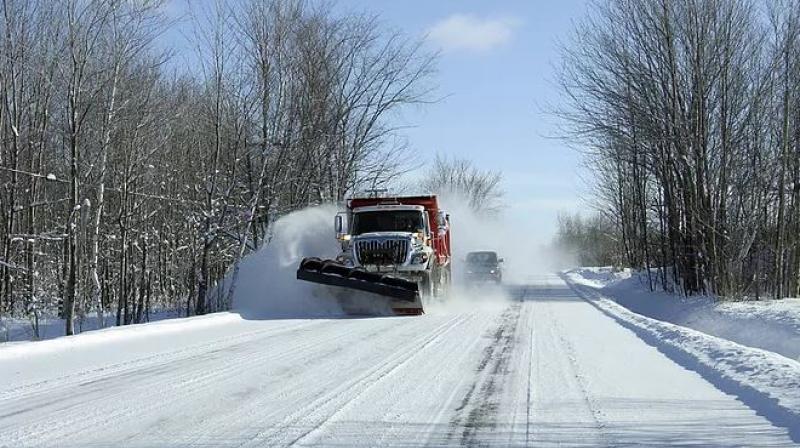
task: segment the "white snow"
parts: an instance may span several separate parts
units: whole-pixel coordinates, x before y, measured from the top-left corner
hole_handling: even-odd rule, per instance
[[[276,222],[270,245],[243,260],[232,312],[106,329],[44,341],[0,344],[0,447],[54,446],[63,447],[107,446],[162,447],[225,446],[652,446],[677,445],[716,446],[792,446],[800,442],[800,363],[778,353],[778,343],[768,351],[706,334],[729,327],[723,319],[763,320],[769,328],[793,328],[794,309],[790,300],[780,307],[683,301],[646,293],[631,274],[598,269],[574,271],[561,277],[516,271],[519,285],[454,290],[449,300],[428,304],[426,316],[353,318],[344,316],[327,288],[295,280],[295,269],[303,256],[332,257],[337,251],[331,228],[332,207],[316,207],[292,214]],[[673,319],[684,327],[638,314],[630,310]],[[457,238],[466,238],[476,230],[466,222]],[[226,294],[231,275],[216,290]],[[507,249],[511,259],[526,252]]]
[[[759,301],[718,301],[708,297],[683,297],[661,292],[650,292],[646,274],[629,270],[615,271],[610,268],[581,268],[565,272],[570,283],[591,287],[623,306],[639,314],[691,328],[745,345],[771,351],[800,361],[800,299],[765,300]]]
[[[69,338],[11,345],[0,357],[0,446],[238,446],[587,446],[606,445],[790,446],[800,440],[797,422],[778,412],[787,402],[764,399],[745,385],[735,388],[698,356],[681,354],[690,347],[711,347],[717,338],[641,317],[607,300],[594,297],[584,300],[555,276],[543,276],[507,290],[512,300],[491,300],[471,306],[442,307],[420,317],[259,319],[228,313],[92,332]],[[736,360],[735,344],[721,346]]]
[[[0,317],[0,351],[4,342],[30,341],[35,339],[32,321],[28,319]],[[65,320],[58,317],[49,316],[45,314],[40,316],[39,323],[39,340],[46,340],[65,336]],[[75,323],[76,332],[80,333],[101,329],[96,313],[92,313],[81,318],[76,318]],[[150,313],[150,321],[155,322],[167,319],[172,319],[185,315],[183,310],[172,310],[170,311],[156,311]],[[107,313],[105,317],[106,326],[113,325],[115,318],[114,313]]]
[[[662,316],[678,316],[688,323],[736,336],[735,323],[713,322],[713,316],[720,320],[743,317],[757,321],[764,310],[728,304],[717,315],[713,304],[700,305],[696,310],[703,318],[695,320],[691,319],[692,307],[676,297],[670,297],[678,311],[671,313],[663,309],[670,307],[668,302],[650,309],[647,300],[666,300],[662,295],[639,291],[638,299],[631,299],[634,290],[628,282],[629,274],[615,275],[603,271],[582,269],[568,272],[563,275],[576,291],[591,304],[676,362],[698,373],[717,388],[735,396],[750,407],[777,424],[787,427],[797,442],[800,435],[800,362],[770,351],[744,345],[700,331],[637,314],[606,295],[616,293],[626,303],[632,303],[640,308]],[[766,316],[761,323],[765,329],[770,329],[770,320]],[[763,336],[771,343],[775,336],[767,330]],[[793,315],[797,310],[789,310],[779,316]],[[605,275],[609,281],[601,280],[601,275]],[[777,334],[786,328],[777,328]],[[790,338],[798,335],[789,333]]]

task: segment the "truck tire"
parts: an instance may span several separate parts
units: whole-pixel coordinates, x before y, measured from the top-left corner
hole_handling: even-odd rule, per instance
[[[419,289],[421,297],[426,298],[431,298],[434,296],[436,288],[435,281],[435,277],[433,274],[433,268],[424,272],[422,276],[421,280],[419,284]]]
[[[444,288],[446,293],[448,292],[452,284],[452,271],[451,266],[449,263],[444,270],[445,272],[445,284]]]
[[[449,265],[442,267],[437,266],[434,271],[434,276],[436,280],[435,285],[435,290],[436,296],[442,298],[446,296],[449,289],[450,284],[451,280],[451,274],[450,267]]]

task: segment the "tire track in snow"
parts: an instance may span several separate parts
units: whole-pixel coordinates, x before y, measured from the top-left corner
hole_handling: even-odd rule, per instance
[[[509,306],[507,310],[501,315],[499,324],[488,336],[491,341],[485,348],[475,370],[477,375],[455,411],[455,416],[451,421],[447,439],[452,441],[456,439],[460,445],[469,446],[476,446],[480,444],[479,435],[482,430],[492,430],[497,427],[496,414],[500,404],[499,397],[505,378],[509,373],[507,369],[516,344],[517,337],[516,333],[520,318],[522,305],[518,302]]]
[[[36,410],[40,412],[43,408],[63,401],[64,397],[59,395],[53,396],[52,391],[61,391],[63,395],[71,396],[75,387],[91,387],[98,384],[111,383],[128,378],[132,379],[140,376],[144,373],[156,374],[170,370],[177,370],[175,363],[193,362],[198,355],[216,354],[223,347],[234,349],[264,337],[271,337],[293,332],[318,324],[318,322],[306,323],[273,329],[250,332],[214,341],[210,341],[211,347],[206,343],[189,347],[185,350],[179,350],[146,357],[147,361],[160,361],[160,363],[151,362],[150,364],[140,365],[140,358],[127,363],[114,364],[109,368],[105,367],[84,371],[87,375],[83,377],[78,373],[59,377],[68,380],[58,383],[55,379],[33,384],[45,383],[48,387],[42,390],[28,391],[31,385],[24,386],[28,394],[23,393],[11,398],[2,397],[7,404],[15,401],[24,403],[25,408],[6,414],[0,415],[0,423],[2,423],[2,418]],[[117,398],[125,394],[107,395],[108,390],[88,390],[81,401],[49,411],[61,412],[70,410],[92,401],[94,395],[101,391],[105,400]],[[171,360],[169,355],[179,355]],[[148,382],[138,386],[150,386]]]
[[[589,418],[588,422],[597,439],[591,442],[596,445],[612,446],[605,431],[606,424],[604,420],[602,411],[591,394],[586,380],[586,376],[578,361],[574,347],[567,337],[569,333],[552,310],[553,303],[548,303],[549,299],[544,292],[541,297],[532,297],[532,303],[536,304],[534,311],[541,328],[534,326],[537,330],[537,334],[543,334],[544,337],[537,337],[536,342],[550,345],[547,349],[540,348],[536,355],[536,376],[540,377],[542,373],[541,358],[543,354],[553,355],[555,358],[549,361],[557,363],[557,368],[563,369],[563,381],[574,385],[568,389],[578,392],[584,413]],[[528,435],[529,443],[534,444],[541,442],[536,436],[536,428],[529,428]],[[532,403],[536,400],[536,396],[532,396]],[[534,405],[530,404],[528,408],[533,409]],[[529,425],[532,420],[534,416],[530,416]]]
[[[277,328],[272,328],[237,334],[224,338],[186,346],[178,350],[161,352],[154,355],[146,356],[129,361],[107,365],[97,368],[84,370],[45,380],[22,384],[0,391],[0,400],[4,401],[19,400],[28,397],[45,394],[53,390],[89,382],[96,378],[107,378],[114,375],[118,375],[144,368],[162,361],[172,361],[184,359],[200,354],[209,352],[210,349],[245,343],[267,335],[277,335],[319,323],[306,321]],[[0,415],[1,419],[5,415]]]
[[[476,319],[476,326],[471,326],[463,330],[463,337],[459,339],[465,344],[461,347],[453,345],[445,356],[453,356],[454,359],[443,358],[437,365],[437,375],[430,379],[426,378],[422,381],[440,381],[445,382],[452,380],[451,371],[456,366],[470,366],[472,357],[475,352],[479,351],[482,344],[482,336],[493,323],[493,319]],[[436,433],[436,428],[448,425],[449,419],[446,414],[452,413],[455,407],[453,404],[460,398],[459,394],[471,379],[468,375],[459,375],[456,384],[452,385],[452,390],[442,402],[434,418],[429,421],[420,440],[420,446],[439,445],[438,441],[430,440]],[[378,440],[378,445],[391,445],[394,440],[407,440],[407,436],[393,427],[388,431],[384,432]],[[451,370],[442,369],[442,366],[449,366]],[[384,419],[391,410],[390,408],[384,415]]]
[[[596,425],[598,430],[602,434],[606,424],[603,418],[603,413],[590,392],[588,386],[585,374],[579,364],[572,343],[565,337],[564,333],[559,324],[555,324],[555,327],[559,329],[557,336],[560,343],[563,348],[570,365],[571,371],[582,394],[587,407]]]
[[[347,398],[346,402],[336,407],[334,412],[327,416],[313,428],[289,443],[289,446],[293,446],[312,436],[316,433],[322,431],[329,422],[344,411],[366,392],[382,381],[386,379],[442,338],[442,336],[475,317],[472,315],[461,315],[451,319],[444,324],[438,327],[431,333],[408,344],[409,348],[398,356],[396,355],[390,358],[377,368],[357,381],[350,389],[361,386],[356,394]]]
[[[503,310],[492,307],[470,312],[474,316],[428,346],[423,354],[416,356],[393,373],[391,377],[376,384],[326,422],[325,427],[299,442],[303,446],[442,446],[454,405],[472,379],[471,373],[486,343],[483,335],[496,325],[496,319]]]
[[[279,423],[264,431],[239,447],[282,446],[293,446],[323,430],[329,421],[345,410],[364,393],[380,382],[385,380],[432,344],[449,332],[469,319],[474,318],[474,314],[453,317],[432,331],[404,344],[403,348],[378,365],[371,368],[365,373],[306,404]],[[286,431],[299,428],[299,434],[291,434]]]
[[[184,442],[185,446],[208,445],[204,440],[215,435],[228,433],[233,427],[241,426],[243,422],[257,414],[259,422],[269,421],[281,414],[285,410],[272,406],[276,398],[274,394],[261,392],[254,398],[238,405],[233,412],[225,414],[223,418],[210,417],[194,424],[200,429]],[[385,325],[386,321],[374,320],[370,322],[377,325],[373,331],[365,334],[360,331],[354,334],[359,342],[368,341],[374,342],[382,339],[391,339],[392,335],[391,331],[403,330],[409,332],[415,333],[417,328],[423,329],[426,323],[418,319],[408,319],[397,325],[387,329]],[[279,396],[284,399],[295,398],[299,403],[306,398],[302,395],[307,384],[300,384],[294,387],[292,382],[300,379],[288,373],[271,379],[276,383],[276,389],[280,390]],[[319,353],[313,353],[313,359],[322,360],[332,360],[336,354],[345,350],[355,348],[354,344],[345,344],[349,341],[343,341]],[[307,370],[302,360],[309,357],[310,352],[298,353],[299,362],[290,364],[293,368]],[[273,409],[265,413],[265,409]]]
[[[179,396],[184,401],[205,392],[208,385],[248,371],[252,366],[274,361],[300,353],[305,353],[320,345],[320,338],[310,338],[294,344],[290,342],[277,353],[263,350],[253,352],[251,343],[259,338],[233,346],[246,349],[236,356],[229,356],[232,352],[227,350],[223,367],[212,368],[220,361],[215,355],[200,360],[186,359],[158,366],[144,379],[133,384],[113,383],[109,386],[119,389],[116,393],[108,394],[108,390],[103,388],[79,395],[80,401],[47,412],[33,422],[4,433],[0,441],[11,446],[39,444],[58,439],[66,440],[91,428],[112,426],[113,422],[137,415],[152,415],[154,411],[173,403],[163,400],[163,396]],[[151,368],[132,372],[130,379],[138,379]],[[314,324],[284,331],[283,335],[306,330]],[[345,338],[353,332],[338,332],[333,339]],[[118,400],[136,400],[128,406],[120,406]],[[89,406],[93,406],[89,413],[79,412]],[[199,364],[189,369],[183,365],[193,363]],[[159,375],[163,372],[175,372],[175,375]],[[267,331],[263,337],[276,336]],[[53,413],[59,414],[59,418],[54,422]],[[67,390],[67,395],[73,395]]]
[[[525,364],[527,368],[526,395],[526,401],[525,440],[525,445],[529,446],[531,442],[530,426],[531,420],[532,399],[533,375],[533,348],[535,344],[535,327],[530,323],[530,319],[529,317],[528,322],[530,326],[529,333],[527,356]],[[529,299],[528,296],[529,286],[524,286],[521,294],[518,300],[521,302],[521,306]]]

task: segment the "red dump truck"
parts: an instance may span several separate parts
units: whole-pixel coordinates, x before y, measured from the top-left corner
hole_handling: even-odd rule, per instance
[[[450,218],[446,211],[440,210],[437,195],[420,196],[386,197],[358,197],[347,200],[346,211],[336,214],[335,221],[336,238],[340,241],[342,250],[335,260],[322,260],[318,258],[307,258],[302,261],[297,272],[297,279],[368,292],[389,297],[391,307],[396,314],[414,315],[423,313],[423,299],[444,295],[451,279]]]

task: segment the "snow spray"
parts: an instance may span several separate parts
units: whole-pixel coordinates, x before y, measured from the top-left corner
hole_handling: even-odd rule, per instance
[[[339,316],[342,312],[334,297],[323,294],[311,284],[296,280],[296,270],[303,257],[313,256],[332,259],[340,251],[333,230],[333,218],[337,211],[335,205],[322,205],[307,208],[291,213],[277,220],[273,226],[269,243],[244,258],[241,262],[238,281],[233,299],[233,309],[246,317],[259,318],[297,318]]]
[[[551,246],[540,243],[535,236],[536,229],[524,228],[511,224],[502,212],[495,216],[487,216],[476,213],[467,200],[457,196],[447,195],[439,195],[442,206],[450,215],[451,228],[452,268],[453,280],[447,300],[426,307],[426,313],[429,309],[436,312],[484,306],[502,305],[513,298],[509,292],[516,285],[525,285],[538,275],[552,273],[562,268],[565,257]],[[470,251],[497,251],[498,257],[503,258],[503,285],[473,285],[465,283],[466,271],[465,258]]]

